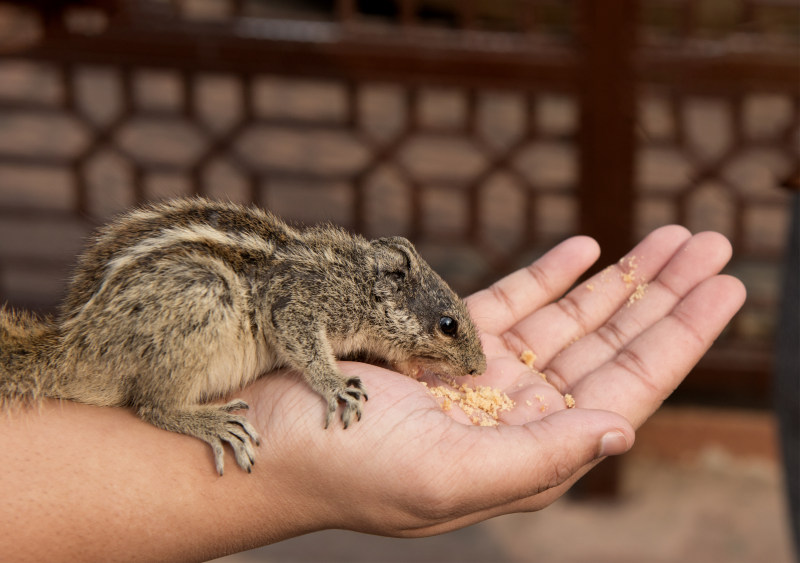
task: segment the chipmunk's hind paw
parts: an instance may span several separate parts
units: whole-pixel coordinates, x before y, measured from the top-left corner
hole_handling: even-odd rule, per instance
[[[210,444],[214,453],[215,463],[218,474],[223,476],[224,458],[223,442],[227,442],[233,450],[238,465],[244,470],[250,473],[255,462],[255,452],[254,447],[260,444],[259,434],[244,416],[229,414],[233,411],[247,409],[248,405],[243,401],[233,401],[220,408],[220,419],[213,425],[207,438],[202,438]]]
[[[141,417],[157,426],[171,431],[194,436],[208,443],[212,448],[216,469],[220,476],[224,474],[224,443],[229,444],[233,450],[238,465],[244,470],[250,473],[255,462],[255,446],[260,444],[259,434],[248,420],[242,415],[232,414],[232,411],[248,409],[248,405],[244,401],[236,400],[224,405],[200,405],[184,410],[165,411],[142,407],[139,411]]]

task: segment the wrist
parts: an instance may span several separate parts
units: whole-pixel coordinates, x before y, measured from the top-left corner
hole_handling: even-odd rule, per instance
[[[15,560],[149,559],[172,560],[200,560],[294,536],[313,529],[308,514],[299,509],[292,490],[265,452],[260,450],[256,468],[251,475],[237,469],[234,463],[222,478],[216,474],[210,449],[201,440],[164,431],[144,422],[128,409],[94,407],[65,401],[44,401],[40,407],[14,408],[1,419],[0,447],[5,453],[4,476],[0,483],[0,520],[6,523],[0,531],[0,555]]]

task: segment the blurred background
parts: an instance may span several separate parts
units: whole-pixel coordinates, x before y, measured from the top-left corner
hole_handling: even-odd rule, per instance
[[[436,538],[402,541],[341,532],[314,534],[229,558],[224,561],[637,561],[793,561],[772,394],[775,351],[793,189],[800,187],[800,0],[41,0],[0,2],[0,302],[45,313],[55,311],[77,254],[94,228],[125,208],[144,201],[193,194],[259,204],[300,225],[328,220],[370,237],[405,234],[462,296],[531,261],[554,244],[575,233],[595,236],[604,248],[599,267],[618,259],[634,242],[659,225],[677,222],[694,231],[714,229],[731,238],[735,255],[727,271],[747,284],[748,301],[718,342],[659,413],[640,430],[633,452],[602,464],[575,488],[575,494],[539,514],[509,516]]]

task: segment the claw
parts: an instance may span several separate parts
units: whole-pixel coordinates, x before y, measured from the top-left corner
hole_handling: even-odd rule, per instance
[[[223,476],[224,470],[224,451],[221,443],[218,439],[209,445],[211,445],[215,460],[215,466],[217,471],[220,476]]]
[[[140,407],[138,413],[140,417],[160,428],[196,437],[208,443],[212,450],[216,471],[221,477],[224,473],[225,442],[233,449],[237,463],[244,470],[250,472],[255,459],[254,442],[257,446],[260,442],[258,433],[251,423],[242,415],[231,414],[231,411],[248,409],[248,405],[244,401],[236,400],[224,405],[198,405],[178,410],[164,410],[148,406]]]
[[[328,400],[328,406],[326,418],[324,428],[327,429],[330,425],[336,410],[336,401],[332,401]]]
[[[324,427],[327,429],[330,425],[340,401],[344,403],[341,418],[344,428],[347,429],[353,421],[355,415],[355,421],[360,421],[362,416],[361,399],[367,400],[367,396],[363,384],[359,378],[351,378],[346,381],[344,386],[337,391],[334,392],[333,397],[328,399],[328,409]]]

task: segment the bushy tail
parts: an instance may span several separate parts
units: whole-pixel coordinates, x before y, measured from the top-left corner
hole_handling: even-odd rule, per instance
[[[54,324],[48,319],[42,319],[26,312],[13,311],[5,307],[0,307],[0,403],[17,402],[29,402],[53,395],[55,384],[55,371],[52,365],[56,351],[57,332]]]

